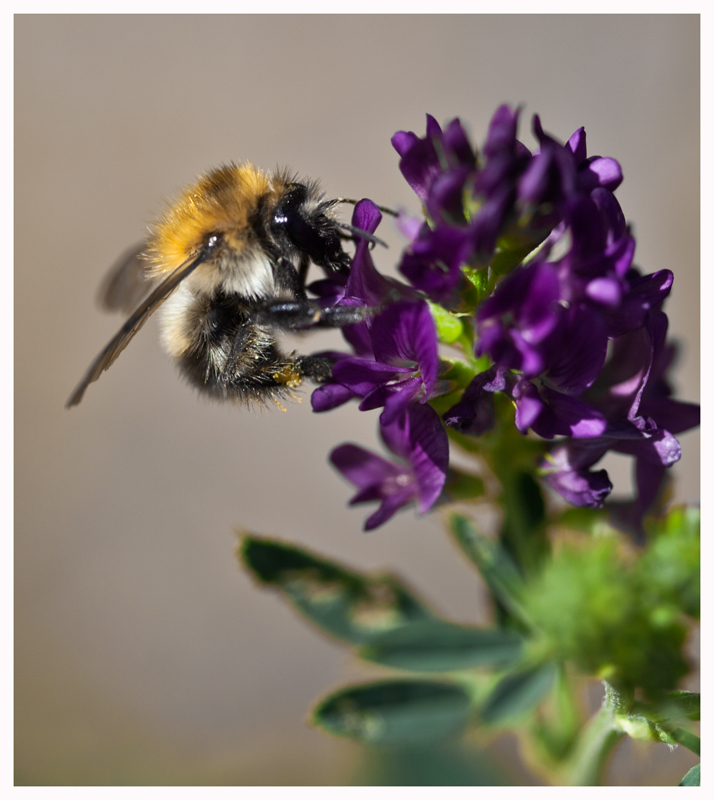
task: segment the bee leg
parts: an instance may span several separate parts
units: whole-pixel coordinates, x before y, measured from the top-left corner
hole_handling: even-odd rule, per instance
[[[315,301],[281,301],[265,303],[255,309],[254,314],[254,321],[288,331],[302,330],[317,327],[342,327],[364,321],[375,310],[361,306],[338,306],[323,308]]]
[[[309,258],[302,258],[300,263],[299,272],[291,262],[286,259],[282,258],[278,260],[275,271],[275,276],[277,284],[299,300],[307,300],[307,296],[305,290],[305,281],[309,262]]]
[[[334,363],[334,359],[323,356],[298,356],[296,359],[297,364],[303,375],[316,383],[324,383],[328,381],[332,378],[332,368]]]

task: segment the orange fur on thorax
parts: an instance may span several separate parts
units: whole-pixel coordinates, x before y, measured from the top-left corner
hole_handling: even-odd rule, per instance
[[[179,197],[158,219],[152,229],[152,234],[147,253],[149,264],[146,272],[152,277],[173,271],[189,258],[197,254],[209,233],[222,233],[230,238],[231,249],[238,255],[248,244],[251,231],[248,221],[250,215],[255,209],[258,198],[275,193],[283,188],[275,185],[278,180],[248,163],[237,165],[232,163],[213,170],[200,177],[197,182],[184,188]]]

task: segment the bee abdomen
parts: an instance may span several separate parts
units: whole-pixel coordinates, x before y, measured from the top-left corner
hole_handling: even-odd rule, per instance
[[[184,316],[184,325],[179,337],[185,347],[173,354],[183,375],[203,393],[218,399],[233,400],[250,404],[285,398],[302,380],[303,372],[296,358],[283,354],[279,349],[269,329],[251,321],[251,307],[237,295],[218,294],[211,298],[196,298],[188,314]]]

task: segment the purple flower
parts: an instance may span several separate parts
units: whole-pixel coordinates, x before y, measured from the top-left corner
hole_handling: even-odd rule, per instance
[[[540,143],[540,150],[535,153],[519,181],[518,188],[519,201],[527,206],[535,207],[547,205],[554,207],[553,220],[564,219],[570,221],[579,203],[598,188],[613,192],[623,179],[619,163],[613,159],[596,156],[587,159],[585,130],[581,128],[572,135],[566,145],[561,144],[543,131],[538,115],[533,116],[533,130]]]
[[[360,411],[384,406],[383,424],[391,423],[414,400],[424,403],[436,393],[439,364],[438,347],[434,322],[426,301],[401,301],[390,305],[379,315],[372,320],[370,331],[374,358],[346,357],[337,362],[333,370],[333,380],[361,398]]]
[[[479,165],[461,123],[456,118],[442,131],[435,119],[427,115],[427,134],[423,139],[411,132],[398,132],[391,141],[400,155],[400,169],[421,200],[430,222],[423,225],[405,252],[400,269],[416,288],[429,294],[431,298],[449,304],[453,303],[462,277],[460,268],[464,265],[485,266],[513,209],[518,177],[527,164],[531,153],[516,139],[518,113],[504,104],[494,114],[483,150],[486,163]]]
[[[377,271],[372,259],[367,238],[358,238],[349,276],[346,280],[341,275],[322,280],[310,286],[312,291],[327,299],[330,305],[363,305],[377,309],[386,301],[405,296],[412,296],[413,292],[406,286],[383,276]],[[324,412],[340,406],[352,399],[361,396],[348,387],[333,380],[316,388],[310,398],[314,412]],[[371,320],[341,328],[344,337],[352,347],[355,355],[370,360],[374,358],[371,331]],[[353,226],[370,234],[374,233],[382,217],[381,211],[369,200],[365,199],[356,204],[352,219]],[[336,365],[343,360],[354,358],[352,354],[336,352],[325,352],[318,355],[330,357]]]
[[[543,438],[550,439],[557,435],[568,435],[578,438],[595,438],[605,431],[607,424],[603,415],[577,398],[553,390],[542,384],[538,385],[522,378],[515,382],[511,392],[516,404],[515,424],[524,435],[530,427]]]
[[[556,492],[573,505],[581,507],[601,508],[612,489],[612,485],[605,470],[591,471],[590,467],[602,457],[607,449],[607,445],[603,446],[602,441],[593,443],[592,440],[574,440],[565,445],[558,445],[550,453],[542,466],[545,471],[545,480]]]
[[[345,444],[338,447],[331,453],[331,461],[344,477],[357,487],[358,491],[350,501],[350,505],[377,500],[381,502],[379,508],[368,517],[365,523],[365,530],[371,530],[384,524],[401,508],[415,500],[420,514],[426,513],[438,499],[444,486],[448,467],[448,439],[437,414],[428,405],[411,404],[397,418],[388,423],[380,422],[381,435],[388,449],[398,457],[399,461],[390,461],[357,445]]]
[[[400,170],[409,184],[424,204],[428,203],[430,190],[436,179],[451,168],[470,167],[475,166],[475,157],[467,136],[458,119],[452,120],[444,132],[432,116],[427,113],[427,129],[425,138],[420,138],[412,132],[399,131],[392,138],[392,144],[400,156]]]
[[[481,304],[476,317],[476,327],[478,336],[477,355],[487,353],[501,369],[513,369],[521,371],[528,376],[535,376],[542,372],[547,365],[544,343],[557,325],[564,308],[559,305],[560,293],[557,273],[550,264],[542,262],[515,271],[499,284],[495,292]]]
[[[472,250],[472,244],[469,231],[466,227],[442,226],[433,230],[427,223],[423,223],[417,236],[405,250],[399,268],[401,273],[419,290],[426,293],[431,299],[448,305],[454,302],[456,293],[463,278],[461,267],[469,260]]]
[[[644,326],[613,341],[611,357],[598,379],[579,399],[606,419],[606,427],[599,436],[589,439],[570,439],[558,444],[549,456],[547,482],[571,502],[575,502],[571,488],[574,482],[596,480],[589,470],[608,450],[634,456],[635,466],[636,495],[632,501],[618,505],[617,519],[642,539],[642,519],[657,498],[667,469],[681,457],[680,442],[672,435],[699,425],[699,409],[698,405],[672,400],[665,373],[673,361],[674,349],[666,345],[667,317],[662,311],[654,311]],[[593,505],[593,497],[583,490],[580,505]]]

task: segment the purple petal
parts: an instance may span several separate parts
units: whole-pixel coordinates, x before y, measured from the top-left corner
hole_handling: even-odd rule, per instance
[[[311,405],[314,412],[318,413],[334,409],[344,404],[350,400],[358,396],[349,389],[339,384],[331,383],[319,387],[314,390],[311,396]]]
[[[620,283],[616,280],[611,278],[604,277],[602,278],[596,278],[587,285],[586,292],[587,296],[594,301],[603,305],[611,307],[616,307],[621,300],[622,294]]]
[[[377,405],[384,405],[384,410],[380,418],[381,424],[389,424],[398,418],[406,409],[409,404],[417,397],[421,390],[421,380],[417,377],[400,383],[398,391],[393,387],[379,387],[387,389],[387,393],[382,402]],[[422,396],[422,402],[426,401],[426,396]]]
[[[410,404],[401,416],[389,424],[380,424],[382,436],[389,449],[409,462],[412,466],[417,487],[418,508],[420,513],[426,513],[439,497],[445,483],[449,456],[448,437],[436,412],[428,405]]]
[[[502,104],[496,111],[491,119],[486,139],[483,148],[483,152],[486,157],[490,158],[504,151],[512,151],[516,138],[520,108],[513,110],[506,104]]]
[[[476,162],[474,154],[466,132],[463,127],[459,119],[455,117],[446,127],[443,133],[443,138],[444,148],[451,157],[455,163],[451,166],[460,165],[465,165],[473,168]]]
[[[548,381],[555,388],[567,394],[579,395],[594,383],[601,371],[607,354],[607,331],[599,313],[582,304],[577,306],[571,306],[562,316],[562,322],[554,336],[549,339],[547,347],[549,364],[547,370]]]
[[[400,211],[398,216],[395,221],[395,224],[400,233],[411,243],[416,239],[423,224],[423,218],[410,215],[403,211]]]
[[[398,511],[403,507],[409,504],[414,498],[414,488],[411,486],[405,486],[404,488],[389,495],[384,498],[379,508],[366,518],[364,529],[366,531],[374,530],[387,522]]]
[[[572,151],[576,165],[580,165],[586,158],[586,137],[585,128],[581,127],[573,133],[566,144],[566,147]]]
[[[427,303],[423,301],[417,302],[400,302],[392,304],[374,320],[372,327],[372,337],[376,359],[388,363],[414,362],[418,366],[426,392],[431,394],[435,384],[439,366],[438,345],[435,325]]]
[[[590,471],[585,469],[575,471],[552,473],[545,476],[547,484],[570,503],[578,507],[601,508],[613,488],[608,476],[606,470]]]
[[[570,435],[576,438],[593,438],[602,435],[606,429],[607,425],[605,416],[580,400],[544,387],[541,392],[550,407],[558,422],[555,433],[561,435]]]
[[[555,435],[552,415],[544,402],[541,398],[537,389],[529,380],[520,379],[514,387],[513,395],[516,400],[516,407],[515,420],[516,426],[521,433],[525,434],[532,426],[541,437],[550,439]],[[540,420],[542,414],[546,419]],[[539,420],[540,424],[535,427]]]
[[[585,170],[581,171],[580,176],[583,188],[588,190],[597,186],[613,191],[621,184],[623,177],[621,166],[614,158],[594,156],[589,161]]]
[[[362,412],[383,406],[386,406],[392,400],[392,408],[403,408],[417,396],[421,388],[421,381],[417,376],[401,381],[391,382],[377,386],[364,397],[359,407]]]
[[[340,304],[350,304],[350,298],[355,298],[368,306],[379,306],[394,287],[395,283],[382,276],[376,269],[372,260],[369,241],[363,237],[359,237],[357,242],[349,276],[344,290],[345,298]],[[354,227],[371,234],[375,231],[382,217],[381,212],[370,200],[363,199],[357,203],[353,212],[352,223]]]
[[[414,371],[408,368],[394,366],[376,361],[355,357],[346,357],[333,366],[333,377],[336,382],[346,387],[361,397],[365,397],[377,386],[397,378],[401,374]]]

